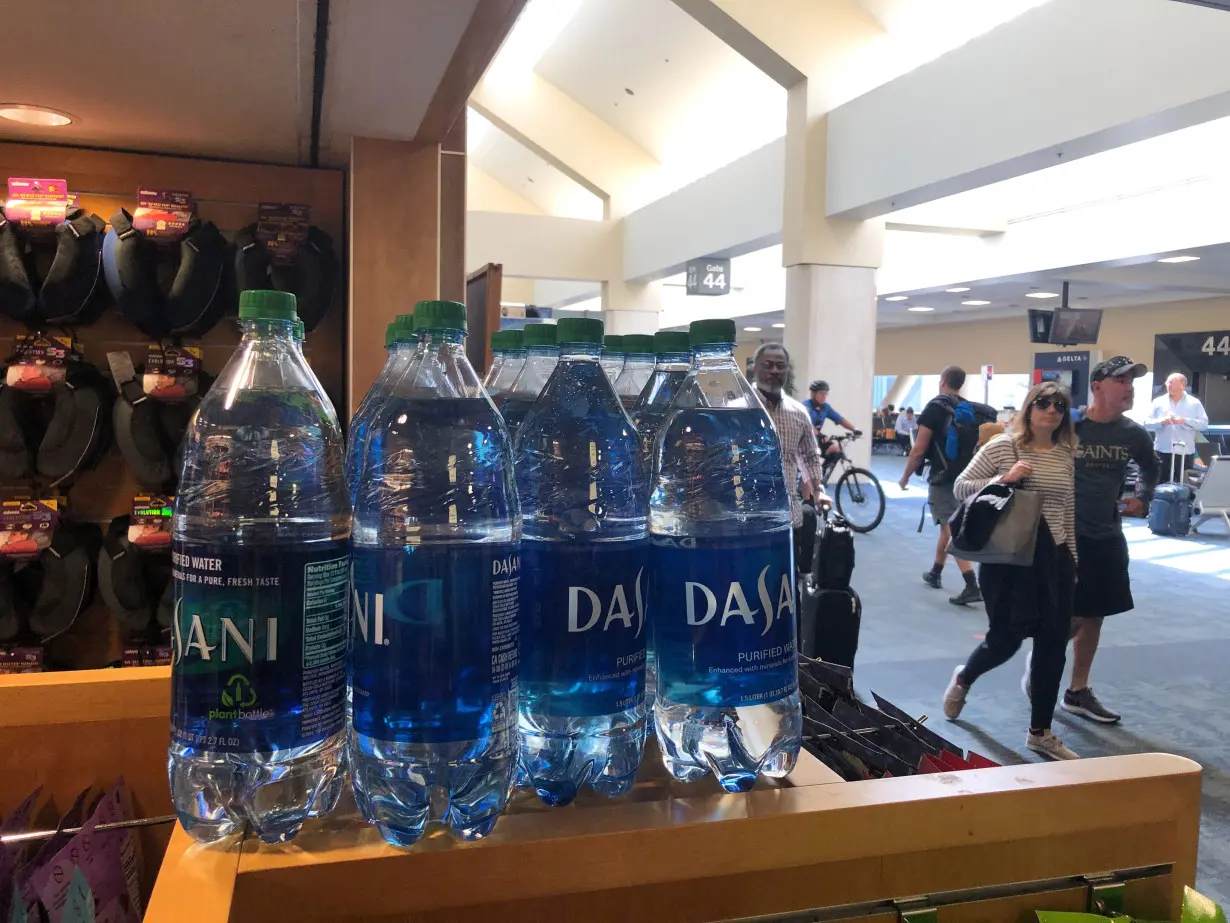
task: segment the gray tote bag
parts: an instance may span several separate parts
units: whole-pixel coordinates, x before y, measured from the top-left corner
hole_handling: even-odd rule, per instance
[[[1042,495],[1037,492],[1014,487],[1011,497],[999,517],[986,543],[979,549],[959,548],[953,541],[949,542],[948,553],[960,559],[977,563],[1002,564],[1021,566],[1033,565],[1039,524],[1042,512]],[[968,504],[977,502],[978,494],[964,501]]]

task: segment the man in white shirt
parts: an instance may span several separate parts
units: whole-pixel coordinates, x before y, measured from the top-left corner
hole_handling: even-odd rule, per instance
[[[1200,400],[1187,392],[1187,379],[1182,373],[1173,372],[1166,379],[1167,393],[1154,400],[1146,424],[1147,429],[1156,433],[1154,448],[1159,458],[1162,478],[1170,478],[1172,471],[1181,484],[1195,452],[1197,434],[1208,426],[1207,414]]]

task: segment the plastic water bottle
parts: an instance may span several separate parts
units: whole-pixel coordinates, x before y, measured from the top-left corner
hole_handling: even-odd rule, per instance
[[[641,393],[652,376],[656,366],[653,335],[626,335],[622,337],[625,354],[625,361],[622,369],[614,384],[615,389],[626,412],[631,413],[635,406]]]
[[[465,355],[465,306],[454,302],[421,302],[415,307],[416,329],[426,342],[423,361],[401,375],[371,427],[383,437],[370,439],[354,512],[352,549],[354,591],[350,663],[352,726],[349,753],[357,809],[394,845],[407,846],[419,839],[430,822],[444,823],[463,839],[478,839],[491,831],[506,803],[517,754],[515,716],[518,646],[519,519],[510,440],[500,417]]]
[[[760,775],[777,778],[789,774],[798,757],[802,724],[798,685],[790,504],[778,437],[767,414],[732,355],[735,325],[727,319],[692,322],[690,335],[696,358],[673,403],[660,437],[656,484],[650,501],[651,543],[650,608],[658,672],[655,726],[665,765],[674,778],[690,782],[712,770],[726,791],[748,791]]]
[[[519,426],[541,393],[556,368],[558,357],[556,324],[535,323],[527,325],[522,332],[523,344],[526,348],[525,362],[515,381],[498,405],[508,428],[510,436],[515,439]]]
[[[388,355],[385,364],[370,388],[361,401],[350,423],[346,457],[346,471],[352,506],[357,492],[359,472],[366,447],[368,430],[372,419],[383,405],[390,388],[413,359],[417,342],[412,314],[399,315],[386,328],[385,342]]]
[[[560,361],[544,392],[525,419],[516,440],[516,473],[523,517],[521,602],[523,633],[519,722],[522,771],[543,800],[550,805],[568,804],[586,783],[607,796],[618,796],[630,790],[641,759],[645,737],[644,687],[646,566],[647,562],[646,500],[639,473],[637,436],[601,367],[602,321],[586,317],[559,320]]]
[[[691,346],[689,333],[681,331],[660,331],[652,337],[656,358],[653,373],[638,397],[631,416],[639,436],[641,461],[648,495],[655,479],[655,447],[658,434],[667,416],[672,401],[686,377],[691,366]],[[656,656],[651,632],[648,640],[646,664],[646,710],[652,723],[657,684]]]
[[[484,380],[484,387],[488,394],[498,405],[499,401],[511,388],[526,361],[526,351],[522,344],[523,335],[520,329],[498,330],[490,336],[494,356],[493,363]]]
[[[294,340],[295,296],[277,291],[245,291],[240,298],[241,343],[202,402],[188,431],[173,524],[174,622],[169,777],[173,804],[184,829],[197,840],[210,841],[250,826],[267,843],[291,839],[307,818],[331,811],[340,793],[345,730],[345,661],[349,594],[348,511],[342,436],[336,416]]]
[[[622,336],[614,335],[606,335],[604,338],[600,361],[602,369],[613,386],[621,373],[625,362],[625,358]]]

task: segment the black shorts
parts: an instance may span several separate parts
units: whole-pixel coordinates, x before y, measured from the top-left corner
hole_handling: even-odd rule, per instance
[[[1074,615],[1081,617],[1103,617],[1123,613],[1134,608],[1129,575],[1129,552],[1126,540],[1122,534],[1107,538],[1077,537],[1078,560]]]

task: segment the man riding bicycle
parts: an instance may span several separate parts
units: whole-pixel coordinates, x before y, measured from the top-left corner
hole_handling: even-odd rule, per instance
[[[830,467],[842,450],[838,443],[822,433],[824,422],[830,420],[858,436],[862,433],[827,402],[829,387],[827,381],[817,380],[810,383],[810,397],[806,405],[826,467]]]

